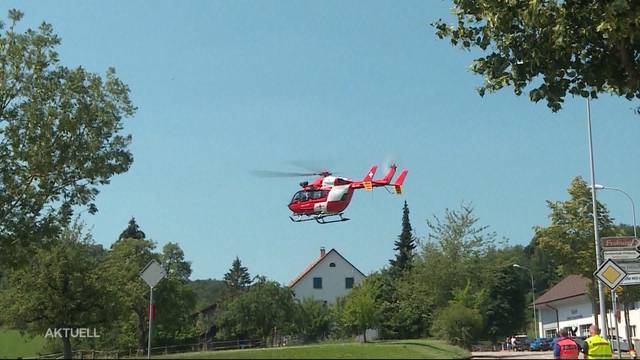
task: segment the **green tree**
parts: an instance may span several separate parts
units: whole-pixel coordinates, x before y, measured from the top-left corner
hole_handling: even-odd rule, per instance
[[[187,282],[192,273],[191,266],[191,262],[185,260],[184,252],[177,243],[168,242],[163,248],[162,257],[162,265],[166,272],[168,277],[177,279],[182,281]]]
[[[347,295],[344,307],[344,323],[353,330],[362,331],[363,337],[363,341],[366,342],[366,330],[380,324],[382,318],[380,306],[376,303],[373,291],[367,284],[362,284],[350,290],[352,291]]]
[[[417,263],[414,275],[420,279],[415,282],[416,292],[430,293],[433,306],[438,307],[447,306],[452,297],[454,290],[464,288],[472,277],[477,288],[482,290],[482,282],[477,279],[487,274],[479,267],[482,263],[481,259],[492,249],[496,246],[496,233],[488,231],[488,226],[478,225],[479,220],[473,213],[473,207],[463,204],[460,210],[445,210],[445,218],[441,219],[434,215],[432,220],[427,220],[429,231],[427,241],[423,244],[421,258]]]
[[[460,346],[465,348],[470,349],[474,339],[476,339],[482,328],[482,317],[478,311],[463,304],[458,302],[452,302],[452,303],[436,312],[433,328],[432,332],[440,338],[446,340],[452,344]]]
[[[129,88],[117,78],[114,69],[108,69],[104,77],[79,67],[72,69],[62,65],[56,49],[62,40],[54,33],[51,24],[43,23],[37,28],[19,32],[16,28],[23,15],[19,10],[10,10],[8,26],[2,23],[0,37],[0,250],[0,265],[15,265],[30,258],[34,247],[54,238],[61,228],[70,223],[74,208],[85,206],[91,214],[98,210],[93,202],[98,192],[98,186],[109,183],[111,177],[127,171],[133,160],[128,148],[132,137],[122,135],[123,118],[134,115],[135,109],[129,98]]]
[[[266,280],[255,283],[228,304],[225,311],[220,317],[218,323],[221,330],[217,337],[228,338],[244,338],[256,336],[262,338],[266,344],[276,331],[281,334],[289,332],[294,326],[296,304],[291,289],[281,286],[275,282]]]
[[[413,252],[416,246],[414,237],[412,233],[412,229],[409,218],[409,210],[406,200],[403,207],[402,226],[402,231],[394,245],[395,245],[394,250],[397,251],[395,259],[390,260],[391,270],[392,273],[397,275],[401,274],[412,266],[414,254]]]
[[[551,211],[550,217],[551,224],[545,227],[536,227],[534,237],[536,243],[552,261],[559,278],[572,274],[579,274],[587,278],[593,278],[593,274],[596,269],[593,218],[592,194],[585,181],[580,177],[576,177],[572,181],[568,191],[571,199],[564,201],[546,202]],[[600,230],[600,236],[606,236],[614,234],[613,220],[610,216],[605,206],[597,201],[596,207],[598,215],[598,226]],[[600,311],[596,301],[598,297],[596,287],[592,284],[590,292],[594,314]],[[599,319],[596,315],[596,324]]]
[[[298,307],[298,312],[297,327],[300,334],[304,336],[305,340],[311,341],[320,340],[326,338],[330,333],[334,320],[330,310],[329,306],[323,303],[319,302],[312,298],[305,298],[300,303]]]
[[[144,239],[146,238],[146,234],[141,230],[136,222],[134,217],[132,217],[129,222],[127,228],[121,232],[120,237],[119,235],[119,240],[126,239]]]
[[[227,288],[224,281],[212,279],[206,279],[204,280],[201,279],[197,280],[189,281],[189,285],[196,295],[196,302],[195,309],[200,310],[208,306],[219,302],[223,297]]]
[[[239,290],[246,289],[251,283],[251,279],[247,268],[242,266],[241,262],[237,256],[236,257],[229,271],[224,275],[224,280],[229,287],[234,290]]]
[[[596,269],[594,235],[592,211],[592,198],[591,191],[585,181],[580,177],[575,177],[567,191],[571,198],[565,201],[546,201],[551,212],[550,216],[551,224],[545,227],[536,227],[534,238],[538,246],[544,250],[553,260],[556,266],[556,272],[562,277],[572,274],[580,274],[590,279]],[[597,202],[598,224],[601,236],[611,235],[614,231],[613,222],[605,206]]]
[[[470,67],[472,71],[483,76],[485,82],[478,90],[481,96],[487,91],[496,91],[504,87],[512,86],[516,95],[520,95],[527,86],[533,87],[529,92],[530,99],[535,102],[544,99],[553,111],[558,111],[567,94],[596,98],[598,93],[610,93],[630,99],[640,98],[640,40],[636,35],[640,29],[637,19],[640,14],[640,3],[632,0],[602,1],[510,1],[488,0],[453,0],[456,25],[450,25],[440,20],[434,23],[439,38],[449,38],[452,44],[468,50],[477,49],[487,55],[475,59]]]
[[[192,337],[193,323],[192,315],[195,309],[196,299],[196,294],[188,284],[189,277],[191,273],[191,264],[184,259],[184,253],[178,244],[169,242],[163,248],[161,263],[167,274],[166,278],[162,280],[154,291],[154,295],[157,312],[156,325],[157,332],[156,343],[161,344],[174,344]]]
[[[147,316],[150,287],[140,278],[139,273],[151,260],[160,261],[160,256],[154,252],[155,246],[154,242],[146,239],[124,238],[113,243],[109,252],[101,265],[101,271],[105,278],[105,285],[118,296],[113,300],[118,304],[119,309],[116,314],[118,319],[116,326],[102,341],[123,348],[137,347],[141,355],[147,345],[148,316]]]
[[[485,320],[486,333],[489,335],[492,342],[496,343],[498,338],[504,336],[511,335],[522,329],[525,322],[525,295],[527,287],[522,275],[514,270],[511,265],[501,266],[492,278],[491,284],[487,288],[487,296],[486,305],[483,312]]]
[[[8,286],[0,295],[0,302],[3,317],[7,323],[34,336],[54,335],[56,329],[65,329],[96,328],[101,332],[105,328],[113,309],[110,301],[111,295],[106,292],[100,280],[97,264],[101,258],[96,257],[94,245],[89,234],[83,234],[82,226],[76,224],[63,230],[60,237],[49,243],[46,248],[37,249],[32,257],[30,266],[21,268],[11,272],[8,277]],[[72,339],[69,330],[61,330],[64,358],[72,358]]]

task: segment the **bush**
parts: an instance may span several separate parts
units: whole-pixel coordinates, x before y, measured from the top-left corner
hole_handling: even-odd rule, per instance
[[[470,308],[458,303],[453,303],[445,308],[437,312],[433,326],[432,331],[436,336],[449,342],[449,343],[469,349],[482,328],[483,324],[482,318],[479,312],[475,309]]]

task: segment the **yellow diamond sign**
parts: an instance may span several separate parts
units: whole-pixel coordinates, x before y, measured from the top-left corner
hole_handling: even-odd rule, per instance
[[[610,266],[603,272],[602,276],[606,278],[608,282],[614,283],[621,275],[621,273],[614,268],[615,267]]]
[[[622,282],[627,275],[627,273],[611,259],[609,259],[603,263],[594,274],[596,277],[606,284],[609,288],[614,289]]]

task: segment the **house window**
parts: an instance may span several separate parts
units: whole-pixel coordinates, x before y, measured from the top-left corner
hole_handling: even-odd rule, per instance
[[[336,267],[336,264],[332,262],[329,264],[329,267],[333,267],[332,268]]]
[[[588,324],[584,325],[580,325],[579,330],[579,336],[589,336],[589,328],[591,325],[592,324]]]
[[[320,277],[314,277],[313,280],[313,288],[316,289],[322,289],[322,278]]]
[[[632,325],[631,327],[630,325],[631,334],[631,338],[633,338],[637,336],[636,333],[636,325]]]
[[[346,289],[350,289],[353,288],[354,280],[354,278],[352,277],[347,277],[349,278],[345,278],[345,287]]]
[[[556,336],[557,330],[558,329],[552,329],[550,330],[546,330],[545,333],[547,338],[554,338]]]

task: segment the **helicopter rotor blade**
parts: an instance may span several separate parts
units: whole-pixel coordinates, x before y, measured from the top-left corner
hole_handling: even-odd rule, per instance
[[[274,171],[268,170],[255,170],[251,172],[254,176],[271,178],[284,177],[306,177],[318,175],[322,175],[319,173],[312,173],[290,172]]]
[[[319,175],[323,176],[336,174],[327,167],[322,165],[323,162],[316,160],[306,160],[295,160],[287,161],[288,164],[309,171],[315,175]],[[324,162],[326,166],[326,161],[324,161]]]

